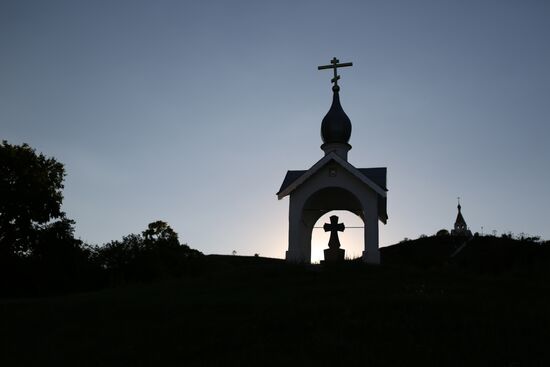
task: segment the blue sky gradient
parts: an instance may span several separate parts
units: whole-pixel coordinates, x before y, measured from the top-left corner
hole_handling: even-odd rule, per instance
[[[461,195],[464,215],[473,231],[521,232],[550,238],[550,147],[550,4],[546,1],[265,1],[4,1],[0,2],[0,137],[16,144],[24,142],[64,163],[67,171],[64,210],[77,222],[76,232],[84,241],[99,244],[142,231],[151,220],[167,220],[185,243],[206,253],[237,253],[282,257],[286,248],[288,199],[278,202],[275,195],[287,169],[307,169],[321,158],[320,122],[331,104],[330,72],[315,70],[334,56],[355,66],[341,70],[341,101],[353,124],[349,161],[357,167],[388,166],[389,224],[381,227],[381,246],[451,227],[456,215],[456,197]],[[360,246],[350,230],[342,244],[358,254]],[[329,237],[315,236],[319,250]],[[345,217],[345,224],[355,225],[355,218]]]

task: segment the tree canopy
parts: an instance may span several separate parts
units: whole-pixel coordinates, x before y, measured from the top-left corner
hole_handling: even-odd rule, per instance
[[[12,145],[5,141],[0,144],[0,205],[0,250],[17,253],[29,251],[35,241],[36,230],[41,226],[55,219],[64,218],[64,214],[61,210],[63,182],[65,174],[64,166],[53,158],[48,158],[42,154],[38,154],[28,144]]]
[[[158,220],[149,224],[146,230],[139,234],[131,234],[124,237],[119,241],[112,241],[96,249],[97,258],[103,269],[109,273],[112,281],[119,283],[138,280],[146,280],[169,276],[179,276],[189,271],[189,260],[201,257],[202,253],[179,242],[178,235],[166,222]]]
[[[179,242],[178,235],[166,222],[158,220],[150,223],[141,234],[133,234],[123,237],[121,241],[112,241],[102,246],[90,246],[74,237],[74,221],[67,218],[61,208],[63,197],[65,170],[63,164],[36,151],[27,144],[14,145],[2,140],[0,147],[0,294],[40,294],[97,288],[113,282],[143,281],[169,276],[178,276],[190,272],[197,262],[189,260],[201,257],[201,253]]]

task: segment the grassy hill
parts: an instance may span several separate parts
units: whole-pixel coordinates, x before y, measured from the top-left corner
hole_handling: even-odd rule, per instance
[[[454,256],[449,256],[464,243],[449,237],[421,239],[400,244],[382,250],[384,266],[366,266],[353,261],[336,268],[290,265],[281,260],[238,256],[208,256],[201,260],[200,271],[182,278],[108,289],[102,291],[49,298],[0,300],[0,366],[37,366],[52,365],[95,366],[172,366],[283,365],[466,366],[544,366],[550,364],[550,286],[545,257],[549,246],[536,245],[517,248],[518,244],[475,239]],[[510,261],[501,267],[492,266],[499,261]],[[502,250],[496,255],[494,246]]]

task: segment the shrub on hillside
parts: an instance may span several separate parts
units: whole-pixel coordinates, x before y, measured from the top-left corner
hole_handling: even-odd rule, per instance
[[[197,250],[192,249],[188,246],[179,242],[178,235],[166,222],[158,221],[149,224],[147,229],[140,234],[131,234],[125,237],[120,241],[112,241],[101,247],[96,248],[96,256],[98,261],[107,272],[112,283],[118,284],[134,281],[143,281],[166,277],[180,276],[193,270],[192,260],[200,258],[203,254]]]

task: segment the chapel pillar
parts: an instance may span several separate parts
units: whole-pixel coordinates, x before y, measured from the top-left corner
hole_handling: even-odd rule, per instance
[[[379,238],[378,231],[378,212],[376,202],[376,200],[369,200],[363,203],[364,209],[364,241],[363,262],[370,264],[380,264]]]
[[[308,237],[308,228],[302,217],[302,211],[303,205],[295,200],[291,196],[289,215],[289,244],[288,251],[286,251],[286,260],[295,263],[310,263],[311,259],[311,229]]]

